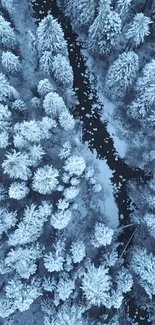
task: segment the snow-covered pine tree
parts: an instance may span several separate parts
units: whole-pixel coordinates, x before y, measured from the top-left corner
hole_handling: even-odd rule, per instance
[[[87,272],[84,275],[84,277],[82,281],[82,288],[83,292],[86,297],[87,300],[93,305],[97,306],[104,305],[106,306],[107,302],[107,300],[111,286],[111,278],[109,274],[108,273],[108,269],[103,266],[101,266],[97,268],[93,265],[91,265]]]
[[[63,270],[63,265],[65,261],[65,256],[64,245],[59,239],[56,244],[53,245],[53,251],[46,254],[45,253],[44,260],[44,264],[46,269],[50,272],[54,272],[54,271],[58,272]]]
[[[107,55],[112,51],[110,50],[114,49],[117,44],[118,40],[118,36],[120,35],[121,31],[121,23],[122,25],[121,19],[118,13],[112,10],[105,10],[104,6],[101,6],[98,15],[89,29],[87,44],[90,53],[98,55]]]
[[[118,271],[116,278],[117,287],[118,291],[122,291],[120,292],[125,293],[130,292],[133,285],[133,279],[131,274],[127,268],[123,267]]]
[[[7,52],[3,52],[2,55],[1,60],[3,68],[6,73],[11,75],[13,76],[17,76],[21,71],[21,64],[18,56],[17,56],[9,51],[5,51]]]
[[[17,278],[19,277],[14,277],[14,279],[10,280],[6,286],[5,288],[6,296],[7,299],[12,302],[15,308],[15,310],[17,309],[22,312],[27,310],[29,309],[31,304],[40,296],[42,295],[42,293],[40,281],[36,280],[38,279],[33,278],[29,284],[25,283],[22,283],[21,279]]]
[[[83,32],[85,30],[87,31],[90,26],[93,22],[95,15],[96,6],[96,2],[93,0],[75,0],[77,1],[72,1],[72,9],[70,15],[72,21],[74,26],[79,30],[80,30]]]
[[[128,108],[128,114],[135,118],[136,119],[143,119],[145,118],[147,122],[146,115],[147,117],[150,112],[155,102],[155,84],[154,80],[155,76],[155,61],[154,59],[150,61],[152,62],[147,63],[144,68],[142,73],[142,77],[138,78],[136,85],[136,89],[137,97],[133,102],[132,101]]]
[[[13,199],[20,200],[24,198],[28,195],[29,191],[29,189],[26,184],[25,182],[13,182],[10,186],[8,192],[9,197]]]
[[[60,307],[59,306],[58,313],[55,309],[53,310],[50,305],[44,307],[44,304],[42,307],[44,308],[42,308],[45,313],[44,321],[44,325],[56,324],[63,325],[86,325],[90,325],[89,321],[83,316],[84,308],[81,307],[83,306],[73,305],[69,304],[69,302],[65,302],[67,303],[63,303]]]
[[[52,55],[51,51],[44,51],[41,56],[39,60],[39,67],[42,73],[42,76],[45,77],[50,77],[52,69],[53,56]]]
[[[42,78],[39,82],[37,90],[38,90],[40,96],[44,97],[46,95],[50,92],[52,92],[54,90],[53,87],[53,86],[49,80],[50,79],[45,78],[43,80]]]
[[[113,63],[110,67],[107,73],[105,81],[105,92],[108,96],[110,98],[114,100],[114,101],[121,100],[122,100],[128,88],[132,86],[134,81],[135,81],[137,73],[139,69],[139,57],[135,52],[131,51],[127,52],[125,52],[119,55],[117,59]]]
[[[45,97],[45,98],[43,102],[43,107],[45,111],[46,114],[52,117],[57,117],[59,113],[60,113],[65,110],[66,112],[67,110],[66,106],[63,99],[63,98],[59,96],[56,92],[49,92]]]
[[[67,56],[68,55],[67,44],[65,40],[64,39],[64,34],[62,29],[60,25],[57,21],[58,20],[54,19],[52,15],[49,15],[43,19],[39,24],[37,31],[38,42],[38,46],[39,56],[41,57],[42,54],[46,51],[50,51],[53,56],[58,54],[59,53],[60,53],[65,56]]]
[[[37,268],[36,261],[38,259],[42,256],[41,249],[41,248],[38,243],[34,245],[29,246],[14,248],[16,249],[11,249],[7,255],[4,261],[5,265],[11,269],[11,270],[15,270],[21,278],[26,279],[27,279],[36,272]]]
[[[2,166],[4,170],[4,174],[7,174],[12,178],[24,180],[29,180],[27,179],[31,176],[31,172],[29,166],[31,165],[29,157],[26,153],[18,152],[15,149],[11,152],[6,154],[6,159],[3,161]]]
[[[66,141],[63,145],[59,152],[59,155],[60,159],[65,159],[69,157],[71,153],[71,148],[72,150],[71,145],[69,141]]]
[[[57,285],[56,292],[56,294],[60,300],[65,301],[70,297],[72,293],[75,288],[75,284],[73,280],[69,279],[66,275],[66,277],[61,277]]]
[[[15,124],[14,129],[14,131],[22,136],[24,140],[26,140],[33,143],[37,143],[41,141],[42,136],[42,132],[39,124],[38,121],[34,120],[29,120],[31,121],[24,121],[21,123],[19,123]]]
[[[17,39],[14,30],[11,26],[11,24],[7,21],[0,15],[0,47],[3,49],[8,49],[8,50],[16,47],[17,45]]]
[[[61,210],[57,212],[54,214],[52,214],[50,221],[52,226],[56,229],[61,230],[65,228],[66,228],[72,217],[72,213],[71,210],[68,209],[64,211]]]
[[[152,299],[152,295],[155,295],[155,280],[154,276],[155,268],[155,257],[152,253],[148,253],[146,249],[137,247],[138,248],[134,248],[132,255],[131,262],[131,267],[133,271],[138,277],[139,284],[143,287],[147,294],[149,295],[150,299]]]
[[[65,56],[61,54],[58,54],[53,58],[52,63],[52,68],[51,66],[52,75],[58,86],[65,88],[65,89],[74,87],[73,86],[73,71],[69,61]]]
[[[42,194],[50,194],[54,191],[55,191],[59,182],[58,180],[59,172],[57,169],[52,166],[44,165],[46,166],[38,168],[33,177],[32,186],[33,190],[38,192]]]
[[[39,164],[45,154],[45,152],[39,143],[38,145],[34,144],[34,145],[30,146],[28,146],[28,152],[31,164],[35,167]]]
[[[59,122],[62,128],[66,131],[70,131],[70,130],[72,131],[73,130],[75,125],[75,121],[73,117],[69,112],[68,110],[64,110],[66,111],[62,111],[59,115]]]
[[[73,242],[71,246],[71,247],[70,251],[71,249],[72,258],[74,263],[79,263],[83,260],[86,255],[85,246],[83,242],[81,241],[75,241],[77,242]]]
[[[1,0],[1,4],[2,8],[6,10],[11,16],[12,14],[13,13],[15,9],[15,5],[14,0]]]
[[[9,229],[10,229],[15,226],[15,225],[17,221],[17,212],[15,211],[10,211],[5,207],[1,207],[0,210],[0,237],[4,234],[2,233],[7,233]]]
[[[0,98],[1,102],[7,103],[6,102],[6,100],[14,100],[18,99],[18,94],[14,87],[10,86],[10,85],[4,74],[0,73]]]
[[[111,244],[113,238],[114,232],[114,230],[106,226],[102,223],[99,223],[99,222],[95,224],[94,235],[93,233],[92,243],[95,247],[106,246]]]
[[[130,40],[130,44],[134,43],[136,47],[137,46],[144,42],[146,36],[147,36],[150,34],[149,25],[152,23],[149,17],[146,16],[142,13],[137,13],[134,18],[132,23],[130,24],[129,28],[126,33],[125,35],[128,40]]]
[[[33,204],[30,205],[25,208],[23,217],[22,221],[18,223],[17,229],[13,233],[9,235],[8,244],[11,246],[24,245],[29,244],[34,242],[41,236],[43,229],[44,223],[46,222],[52,211],[52,205],[48,203],[43,201],[41,205],[37,207]]]
[[[71,155],[73,156],[71,156],[65,161],[64,170],[69,173],[70,176],[74,175],[79,176],[81,176],[83,173],[86,167],[86,164],[84,158],[81,156]]]
[[[125,18],[131,5],[132,0],[117,0],[116,6],[117,10],[119,13],[122,19],[126,19]]]

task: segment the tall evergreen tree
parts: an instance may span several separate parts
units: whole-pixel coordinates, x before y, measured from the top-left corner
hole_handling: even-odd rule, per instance
[[[93,0],[75,0],[77,1],[73,1],[71,13],[71,18],[74,25],[78,29],[84,30],[88,30],[88,29],[93,22],[95,16],[96,2]]]
[[[64,39],[64,34],[62,29],[56,19],[53,18],[52,15],[48,15],[47,17],[42,20],[39,24],[37,31],[38,41],[38,49],[40,57],[45,51],[50,51],[52,55],[56,55],[59,53],[64,54],[62,55],[67,56],[67,44],[65,40]]]
[[[89,29],[88,38],[87,43],[89,51],[93,54],[100,55],[106,55],[111,52],[111,51],[116,45],[118,41],[118,37],[121,32],[121,19],[118,13],[114,11],[110,10],[105,10],[104,6],[101,6],[98,15]]]
[[[131,44],[133,43],[134,44],[137,46],[144,42],[146,35],[147,37],[150,33],[149,26],[151,23],[151,21],[149,17],[147,17],[142,13],[137,13],[134,18],[132,23],[131,23],[129,28],[126,33],[126,38],[130,40]]]
[[[107,73],[105,81],[105,92],[108,96],[109,97],[116,101],[116,100],[120,100],[123,99],[127,89],[132,86],[133,83],[136,77],[139,67],[139,58],[138,56],[135,52],[131,51],[127,53],[125,53],[125,52],[119,55],[118,57],[110,67]]]

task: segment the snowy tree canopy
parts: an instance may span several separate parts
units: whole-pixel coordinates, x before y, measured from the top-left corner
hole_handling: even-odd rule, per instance
[[[47,17],[42,20],[39,24],[37,31],[38,41],[38,50],[40,55],[41,55],[46,51],[50,51],[52,55],[58,55],[56,54],[61,53],[66,56],[67,56],[67,44],[65,40],[64,39],[64,34],[60,25],[57,21],[57,20],[52,17],[52,15],[48,15]]]
[[[73,1],[72,4],[71,12],[72,20],[75,25],[78,29],[83,30],[88,29],[93,22],[95,16],[96,2],[93,0],[79,0],[77,1]]]
[[[38,192],[42,194],[48,194],[52,193],[52,191],[56,190],[57,186],[59,183],[58,179],[59,173],[59,171],[55,168],[51,166],[45,165],[44,167],[38,168],[33,177],[33,181],[32,184],[33,190]]]
[[[4,262],[6,266],[17,271],[21,278],[28,279],[30,276],[31,275],[35,273],[37,269],[37,265],[35,263],[37,259],[41,257],[41,250],[38,244],[28,247],[22,248],[20,247],[16,249],[11,249],[11,250],[7,255]],[[21,258],[22,255],[22,260]]]
[[[125,17],[131,5],[132,0],[118,0],[116,6],[117,4],[117,10],[119,13],[121,17]]]
[[[63,244],[59,241],[54,245],[53,250],[54,251],[47,253],[44,257],[44,263],[45,267],[49,272],[53,272],[55,271],[59,272],[59,271],[63,270],[63,264],[65,260],[64,255],[64,249]]]
[[[132,51],[128,51],[130,52],[120,54],[116,60],[110,67],[107,73],[105,81],[105,91],[108,96],[114,100],[118,100],[123,98],[128,87],[131,87],[136,77],[139,67],[139,59],[138,55],[134,52]]]
[[[86,164],[84,158],[82,156],[78,156],[74,155],[72,156],[70,156],[66,161],[64,167],[65,171],[69,173],[71,176],[74,175],[81,176],[83,173],[86,167]]]
[[[53,91],[54,90],[52,85],[48,79],[46,78],[41,80],[40,79],[38,86],[38,88],[37,88],[40,95],[43,96],[47,95],[48,93]]]
[[[18,152],[15,150],[14,150],[11,152],[6,154],[6,159],[3,161],[2,166],[4,170],[4,173],[9,175],[12,178],[24,180],[29,180],[27,179],[31,176],[31,172],[29,166],[31,165],[30,162],[29,157],[26,153]]]
[[[137,13],[134,18],[133,21],[128,30],[126,33],[126,37],[127,39],[131,39],[135,44],[137,46],[141,43],[143,43],[146,36],[148,36],[150,32],[149,30],[149,26],[151,23],[151,21],[149,17],[147,17],[142,13]]]
[[[14,0],[1,0],[1,4],[4,9],[7,10],[10,15],[14,12],[15,8]]]
[[[56,212],[58,213],[52,214],[52,216],[50,220],[52,226],[56,229],[62,230],[62,229],[66,228],[71,219],[72,215],[72,212],[68,209],[64,211],[61,211],[63,210]]]
[[[89,30],[88,39],[88,43],[87,41],[89,51],[94,54],[105,55],[106,55],[111,52],[112,49],[116,46],[118,37],[121,32],[121,19],[119,15],[119,14],[114,11],[109,11],[108,13],[102,8],[91,26]]]
[[[82,289],[87,300],[93,304],[94,305],[98,306],[106,304],[106,302],[110,288],[110,284],[111,280],[110,276],[108,274],[108,269],[107,269],[102,266],[98,267],[100,268],[96,268],[94,267],[96,266],[92,265],[91,266],[88,270],[84,275],[84,277],[82,281]]]
[[[55,55],[52,61],[52,75],[58,85],[63,87],[67,89],[68,87],[71,88],[73,87],[73,71],[71,66],[67,58],[61,54]]]
[[[94,232],[94,236],[93,237],[92,242],[95,247],[99,247],[103,245],[103,246],[110,245],[113,238],[114,232],[114,230],[109,228],[110,227],[108,227],[101,223],[96,223]]]
[[[134,249],[132,256],[131,262],[131,266],[135,274],[137,274],[139,281],[141,285],[149,296],[151,300],[152,297],[155,293],[155,280],[154,276],[155,268],[155,256],[151,253],[147,253],[147,251],[146,249],[142,249],[138,247]]]
[[[85,246],[83,242],[82,241],[79,241],[72,243],[71,248],[72,258],[74,263],[80,263],[84,258],[86,254],[85,250]]]
[[[65,110],[67,111],[62,111],[59,115],[59,121],[62,128],[66,131],[73,130],[75,125],[75,121],[73,117],[69,112],[70,111]]]
[[[15,48],[13,47],[17,46],[17,41],[15,33],[9,22],[5,20],[1,15],[0,17],[0,44],[1,48],[10,49]]]
[[[67,278],[60,278],[60,279],[57,286],[56,292],[60,300],[61,299],[62,301],[66,301],[70,296],[75,288],[75,286],[74,281],[71,280]]]
[[[31,205],[26,207],[24,211],[24,215],[22,220],[18,225],[16,230],[9,237],[8,242],[10,246],[14,246],[21,245],[29,244],[34,242],[41,236],[44,224],[44,223],[48,218],[51,214],[52,210],[52,206],[49,204],[43,201],[41,206],[36,207],[36,205],[32,204]]]
[[[0,210],[0,237],[1,237],[3,233],[7,233],[9,229],[15,226],[17,219],[17,212],[15,211],[10,211],[6,208],[5,207],[1,207]]]
[[[49,92],[45,97],[45,98],[43,102],[43,107],[47,115],[51,116],[52,117],[57,117],[57,115],[63,111],[67,111],[66,105],[65,104],[62,98],[55,92]]]
[[[3,68],[6,72],[7,73],[13,76],[16,75],[21,72],[21,65],[19,59],[19,57],[18,57],[12,53],[8,51],[7,52],[3,52],[2,55],[1,60]]]
[[[17,200],[20,200],[24,198],[28,195],[29,191],[29,189],[26,185],[25,182],[20,182],[22,183],[17,182],[13,182],[10,186],[8,192],[9,197]]]
[[[15,278],[11,280],[10,280],[7,285],[5,289],[6,293],[6,297],[11,301],[12,301],[15,308],[22,312],[29,309],[30,305],[32,304],[35,299],[42,295],[40,282],[34,279],[32,280],[30,284],[22,283],[22,282],[19,278]]]

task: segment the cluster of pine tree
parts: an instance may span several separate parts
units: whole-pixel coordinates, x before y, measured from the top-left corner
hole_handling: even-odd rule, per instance
[[[136,304],[148,311],[150,318],[154,325],[154,308],[155,286],[154,276],[155,268],[155,252],[154,248],[155,240],[155,146],[154,138],[155,118],[155,62],[154,57],[155,19],[155,1],[142,0],[137,1],[131,0],[80,0],[76,1],[70,0],[59,0],[58,3],[64,11],[71,19],[72,25],[78,34],[85,33],[85,46],[89,50],[90,55],[94,56],[97,62],[101,60],[105,61],[108,68],[103,78],[103,91],[105,95],[117,105],[114,114],[115,121],[121,130],[119,135],[126,138],[128,145],[128,150],[125,157],[127,162],[130,166],[144,170],[146,176],[145,181],[137,182],[131,181],[128,185],[128,190],[132,205],[131,219],[135,228],[134,232],[133,243],[128,251],[127,262],[128,268],[133,276],[133,286],[129,296],[136,300]],[[117,324],[117,319],[111,324]],[[125,324],[128,324],[127,319]]]
[[[1,173],[0,196],[0,244],[1,248],[0,263],[1,285],[0,296],[0,317],[5,325],[17,324],[17,316],[20,324],[25,324],[21,315],[28,310],[33,325],[33,316],[31,312],[31,305],[37,303],[45,318],[37,320],[37,324],[51,325],[104,324],[117,324],[116,310],[120,308],[126,294],[130,291],[133,284],[132,274],[127,268],[123,266],[117,250],[116,239],[120,232],[110,228],[108,221],[103,212],[104,190],[99,178],[99,173],[93,156],[82,142],[81,137],[81,127],[78,121],[72,116],[72,110],[76,104],[76,99],[73,87],[73,72],[69,61],[67,45],[61,26],[50,14],[42,20],[36,28],[30,16],[31,8],[28,0],[1,0],[0,23],[0,137],[0,165]],[[92,10],[85,27],[92,23],[95,10],[92,2]],[[101,317],[97,320],[94,308],[99,311],[104,310]],[[83,18],[79,16],[82,25]],[[114,41],[110,42],[110,48]]]

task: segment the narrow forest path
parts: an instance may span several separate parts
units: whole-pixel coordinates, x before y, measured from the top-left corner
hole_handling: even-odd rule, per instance
[[[111,180],[115,190],[114,193],[116,192],[115,197],[119,212],[119,216],[123,215],[124,219],[119,222],[124,225],[130,223],[130,201],[128,197],[126,187],[127,181],[133,179],[146,181],[145,173],[139,169],[134,169],[128,166],[123,159],[119,157],[114,145],[113,140],[107,130],[107,124],[102,122],[101,119],[100,112],[94,109],[95,104],[98,104],[97,92],[91,88],[90,82],[87,75],[85,60],[81,52],[82,46],[78,40],[78,35],[74,32],[68,19],[64,15],[57,5],[56,0],[47,1],[37,0],[33,5],[36,17],[39,21],[46,16],[49,12],[58,20],[62,27],[68,44],[69,56],[70,61],[74,74],[74,86],[79,102],[74,113],[83,121],[83,140],[88,142],[90,150],[95,149],[99,158],[102,159],[106,159],[107,163],[113,174]],[[128,239],[131,234],[127,227],[126,235],[123,234],[124,238]]]

